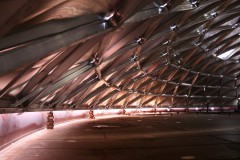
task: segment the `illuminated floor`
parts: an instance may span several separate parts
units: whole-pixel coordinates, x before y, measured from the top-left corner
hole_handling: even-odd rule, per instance
[[[12,145],[0,154],[0,160],[6,160],[73,160],[77,159],[86,160],[138,160],[136,159],[151,160],[192,159],[236,159],[240,160],[240,115],[224,115],[190,114],[172,115],[172,117],[169,115],[148,115],[122,116],[113,118],[90,120],[72,122],[56,126],[54,130],[43,130],[27,137]]]

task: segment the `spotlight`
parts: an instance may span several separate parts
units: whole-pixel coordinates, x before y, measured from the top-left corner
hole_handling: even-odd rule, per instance
[[[214,12],[210,14],[212,17],[213,18],[217,17],[217,12]]]
[[[116,27],[119,20],[119,16],[120,16],[117,12],[116,14],[113,10],[113,12],[110,12],[106,14],[103,18],[104,20],[108,21],[108,22],[111,26]]]
[[[144,40],[144,38],[137,38],[136,42],[139,44],[137,45],[139,45],[143,44]]]
[[[114,12],[110,12],[106,14],[103,18],[105,20],[109,20],[110,19],[114,16]]]
[[[189,0],[189,1],[191,4],[193,8],[199,7],[199,1],[197,0]]]
[[[178,25],[174,24],[170,26],[170,28],[172,31],[176,31],[177,30],[177,26]]]
[[[165,12],[167,12],[170,8],[170,6],[169,1],[165,3],[153,2],[153,3],[157,8],[158,6],[158,10],[159,14]]]

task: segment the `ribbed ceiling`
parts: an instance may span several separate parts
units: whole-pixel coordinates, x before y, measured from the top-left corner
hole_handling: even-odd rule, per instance
[[[234,0],[110,0],[40,0],[36,1],[19,0],[15,1],[0,1],[0,22],[0,109],[7,112],[53,109],[53,110],[72,109],[132,108],[141,107],[176,107],[180,108],[214,106],[223,107],[235,106],[239,103],[240,81],[240,0]]]

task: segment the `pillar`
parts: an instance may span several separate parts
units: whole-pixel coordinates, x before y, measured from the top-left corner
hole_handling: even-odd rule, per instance
[[[123,116],[124,115],[126,115],[126,110],[124,108],[122,111]]]
[[[95,111],[91,110],[89,112],[89,118],[91,119],[95,119],[94,112]]]
[[[47,115],[47,129],[53,129],[54,127],[54,118],[53,113],[51,110]]]

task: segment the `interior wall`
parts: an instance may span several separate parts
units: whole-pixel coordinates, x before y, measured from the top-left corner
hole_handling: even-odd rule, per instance
[[[47,113],[49,112],[45,111],[47,112],[30,112],[18,113],[4,114],[0,114],[0,149],[5,147],[18,138],[19,138],[34,131],[42,128],[46,126]],[[54,111],[54,118],[55,124],[79,118],[87,118],[88,116],[88,111]]]
[[[35,130],[44,127],[46,122],[46,113],[48,112],[25,112],[23,113],[0,114],[0,144],[1,148],[5,147],[3,146],[9,143],[18,137],[23,136],[23,135]]]
[[[7,146],[19,138],[32,132],[42,128],[46,127],[46,123],[48,110],[44,112],[30,112],[16,113],[4,114],[0,114],[0,150]],[[54,111],[54,120],[55,124],[64,122],[69,121],[75,119],[87,118],[89,117],[88,110],[76,110],[74,111],[71,110],[67,111]],[[107,110],[100,110],[94,111],[95,116],[100,116],[121,114],[121,110],[117,109],[119,110],[111,110],[113,111]]]

